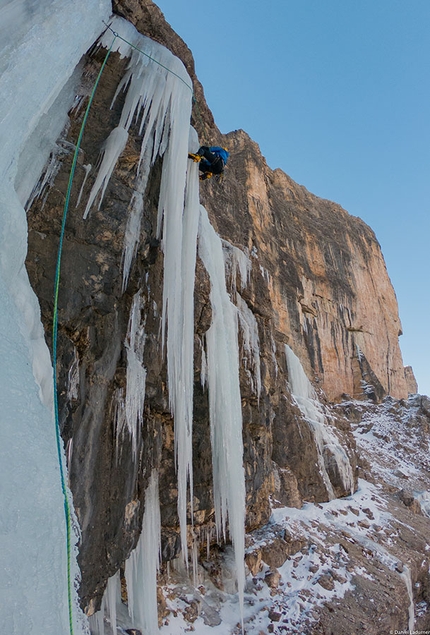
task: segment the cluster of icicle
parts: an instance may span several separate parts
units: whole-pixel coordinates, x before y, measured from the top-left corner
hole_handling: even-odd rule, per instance
[[[324,449],[329,450],[336,463],[345,491],[353,492],[354,481],[352,469],[348,456],[338,439],[333,429],[328,425],[320,403],[313,387],[306,375],[299,359],[288,345],[285,345],[285,351],[291,392],[305,418],[310,426],[314,436],[318,457],[318,465],[330,500],[336,498],[326,467],[324,458],[325,454]]]
[[[199,203],[198,166],[187,159],[188,152],[198,149],[197,133],[189,126],[192,101],[191,81],[181,62],[163,47],[138,33],[131,24],[120,18],[115,18],[111,28],[131,44],[115,38],[113,50],[130,59],[126,72],[117,89],[114,102],[121,90],[127,91],[119,125],[113,130],[104,144],[102,161],[85,209],[85,219],[97,200],[100,205],[114,167],[127,142],[129,127],[133,121],[139,122],[143,138],[134,194],[130,203],[123,255],[123,288],[125,288],[138,243],[145,191],[151,167],[158,156],[163,157],[157,229],[164,253],[162,340],[166,348],[170,407],[174,419],[178,493],[178,504],[183,560],[188,563],[187,532],[187,503],[193,503],[192,438],[194,331],[194,286],[197,249],[210,278],[213,321],[206,335],[207,363],[206,381],[209,392],[215,510],[218,536],[226,538],[226,519],[234,548],[240,606],[243,613],[244,562],[245,484],[243,462],[242,419],[239,379],[238,317],[242,328],[244,348],[253,360],[255,378],[259,375],[258,337],[255,320],[245,305],[238,308],[232,303],[226,287],[225,259],[221,240],[211,226],[206,211]],[[156,587],[160,545],[158,478],[154,471],[146,494],[143,527],[139,543],[127,562],[125,571],[129,600],[129,611],[134,626],[149,634],[158,633]],[[146,371],[143,365],[143,353],[145,342],[142,296],[138,291],[133,300],[126,343],[128,369],[126,395],[118,394],[117,434],[130,434],[136,465],[140,430],[142,425]],[[104,634],[103,617],[105,612],[115,632],[119,593],[118,574],[109,580],[101,612],[90,619],[93,634]],[[101,42],[104,47],[111,46],[113,35],[107,30]],[[259,392],[261,380],[255,379]],[[242,271],[242,285],[247,278]]]

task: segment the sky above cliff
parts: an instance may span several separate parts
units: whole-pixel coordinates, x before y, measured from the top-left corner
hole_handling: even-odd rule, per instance
[[[428,325],[430,310],[429,278],[430,198],[430,121],[428,109],[430,98],[429,72],[430,68],[430,2],[426,0],[359,0],[271,0],[267,3],[254,0],[219,0],[215,3],[197,3],[186,0],[157,0],[167,20],[193,51],[198,76],[204,87],[207,101],[222,132],[242,128],[258,143],[271,168],[279,167],[316,195],[335,201],[352,214],[360,217],[373,228],[381,245],[391,279],[397,295],[404,334],[400,340],[405,365],[413,365],[421,393],[430,394],[430,339]]]

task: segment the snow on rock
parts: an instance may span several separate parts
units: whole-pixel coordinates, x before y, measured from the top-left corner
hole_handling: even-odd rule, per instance
[[[305,503],[302,509],[278,507],[275,500],[269,525],[247,535],[245,557],[247,568],[244,597],[243,623],[246,635],[259,635],[263,633],[311,635],[316,632],[334,632],[342,634],[357,632],[364,623],[371,633],[424,628],[429,607],[426,592],[430,577],[430,545],[428,541],[429,524],[424,509],[413,511],[399,496],[407,480],[422,492],[421,501],[425,507],[430,483],[424,476],[428,471],[429,414],[420,397],[413,397],[406,403],[387,398],[381,405],[359,402],[345,402],[334,407],[334,411],[341,411],[350,419],[358,446],[362,448],[360,472],[367,478],[359,478],[357,491],[345,497],[320,504]],[[211,633],[238,635],[240,631],[237,602],[231,591],[231,562],[234,556],[229,547],[217,552],[213,549],[199,568],[197,581],[205,587],[205,595],[172,571],[163,588],[169,614],[164,620],[160,632],[178,634],[186,633],[191,624],[196,635]],[[401,471],[393,464],[394,445],[399,452]]]
[[[384,496],[379,487],[360,479],[358,490],[351,496],[319,505],[307,504],[300,510],[289,508],[274,508],[270,524],[247,536],[246,561],[259,564],[247,574],[244,598],[244,628],[247,635],[266,633],[311,635],[320,627],[321,613],[328,604],[342,602],[348,593],[353,599],[360,587],[360,578],[371,589],[370,610],[373,602],[392,601],[393,579],[405,607],[405,626],[412,630],[415,623],[415,604],[409,567],[399,558],[399,549],[389,538],[399,529],[398,521],[390,511]],[[164,589],[169,615],[164,621],[159,633],[180,634],[187,632],[191,621],[195,635],[210,633],[239,635],[238,609],[234,596],[229,595],[229,561],[235,556],[226,548],[216,568],[222,571],[222,583],[215,587],[202,567],[199,572],[206,591],[204,597],[184,579],[171,572]],[[344,615],[347,626],[332,632],[347,633],[354,632],[356,618],[364,615],[365,607],[359,599],[356,611]]]
[[[357,446],[372,467],[372,471],[379,480],[393,486],[415,491],[422,501],[425,509],[429,484],[424,475],[430,473],[430,437],[428,431],[428,398],[414,395],[407,401],[397,401],[388,397],[380,405],[363,404],[359,402],[347,402],[339,406],[352,420],[352,426]],[[353,421],[358,417],[358,422]]]

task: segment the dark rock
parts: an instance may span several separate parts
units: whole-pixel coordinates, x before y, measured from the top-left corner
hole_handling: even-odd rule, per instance
[[[335,584],[332,576],[327,574],[324,574],[319,577],[317,581],[319,585],[323,587],[325,589],[330,591],[334,589]]]
[[[398,495],[403,504],[411,511],[416,514],[422,514],[421,506],[418,500],[415,499],[414,494],[406,490],[403,489],[399,491]]]
[[[161,551],[162,561],[165,562],[170,561],[178,557],[181,550],[181,545],[180,536],[177,532],[163,528],[161,534]]]
[[[270,619],[274,622],[279,622],[282,616],[282,614],[276,611],[272,610],[268,613],[269,620]]]

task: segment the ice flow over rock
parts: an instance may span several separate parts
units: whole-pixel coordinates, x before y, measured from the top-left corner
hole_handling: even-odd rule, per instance
[[[111,3],[106,0],[93,0],[28,2],[14,0],[1,4],[0,11],[0,186],[0,372],[0,506],[2,510],[0,525],[1,545],[0,554],[0,622],[2,631],[9,634],[52,635],[68,632],[68,613],[65,524],[52,410],[52,369],[49,352],[45,343],[38,302],[30,286],[24,264],[27,246],[27,223],[23,206],[38,179],[52,147],[65,123],[73,98],[73,73],[81,57],[100,33],[111,9]],[[75,635],[88,632],[75,595]],[[72,576],[77,576],[77,566],[73,559]]]
[[[345,490],[352,492],[354,484],[353,474],[348,455],[339,441],[333,429],[328,425],[315,391],[305,373],[299,359],[288,345],[285,345],[285,351],[291,392],[313,433],[317,451],[319,467],[330,501],[336,497],[327,469],[326,463],[329,457],[336,462],[337,468]]]
[[[98,197],[100,203],[116,163],[127,142],[129,127],[134,119],[138,122],[142,140],[135,193],[131,202],[124,244],[123,269],[123,285],[125,289],[136,248],[136,233],[143,211],[144,195],[151,167],[157,157],[162,157],[162,171],[158,212],[158,232],[164,255],[162,341],[166,350],[169,400],[175,428],[175,450],[178,484],[178,505],[183,559],[188,566],[187,523],[188,504],[193,517],[192,424],[194,368],[194,290],[197,238],[199,232],[199,251],[211,281],[211,300],[214,318],[207,335],[208,385],[209,393],[216,518],[219,535],[225,538],[227,519],[234,547],[240,605],[243,606],[245,493],[243,458],[241,402],[240,398],[237,332],[237,310],[230,301],[225,284],[225,265],[221,240],[211,226],[205,210],[199,204],[198,166],[187,160],[188,151],[196,151],[199,145],[197,135],[190,125],[192,98],[191,82],[181,62],[162,46],[141,35],[125,20],[115,17],[112,27],[119,36],[111,48],[130,58],[126,72],[117,89],[114,101],[122,89],[126,91],[124,105],[118,126],[110,133],[102,148],[103,158],[86,206],[85,219]],[[125,405],[125,419],[135,450],[140,417],[143,407],[141,392],[144,388],[144,370],[142,366],[142,350],[135,347],[136,304],[134,301],[126,345],[128,366]],[[155,588],[156,578],[147,576],[147,569],[140,567],[138,577],[144,576],[140,583],[144,589]],[[151,630],[156,628],[156,603],[147,603],[142,595],[148,613],[152,609]],[[101,41],[106,48],[112,45],[112,33],[108,30]],[[133,590],[133,617],[138,614],[136,594]],[[158,551],[154,532],[150,532],[154,539],[152,551]],[[139,335],[142,348],[145,338]],[[124,410],[123,403],[119,405],[119,412]],[[133,583],[133,589],[142,588]]]

